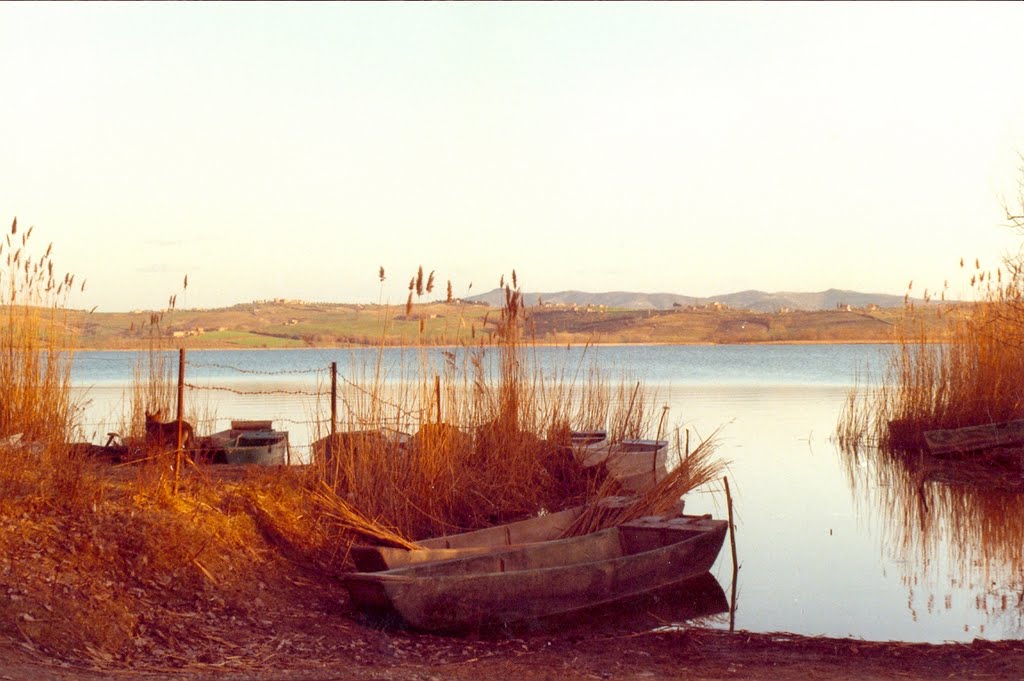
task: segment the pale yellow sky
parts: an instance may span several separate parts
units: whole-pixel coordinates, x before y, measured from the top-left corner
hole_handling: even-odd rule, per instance
[[[810,4],[338,4],[4,3],[0,5],[0,217],[36,227],[38,242],[54,241],[58,265],[90,281],[74,304],[108,310],[161,307],[189,275],[186,306],[215,306],[268,297],[361,302],[378,300],[377,268],[386,267],[385,298],[398,303],[419,263],[452,281],[456,295],[489,289],[515,267],[525,290],[633,290],[703,296],[746,289],[811,291],[833,287],[902,294],[908,279],[919,289],[956,281],[960,256],[993,264],[1021,238],[1003,228],[1002,198],[1015,199],[1024,139],[1024,69],[1018,42],[1024,7],[1010,3]]]

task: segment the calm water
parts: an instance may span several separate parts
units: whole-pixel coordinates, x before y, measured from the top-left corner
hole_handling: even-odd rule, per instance
[[[582,349],[540,348],[535,357],[546,374],[585,380],[589,365],[596,364],[614,381],[643,381],[650,391],[650,404],[669,406],[673,422],[701,436],[723,425],[720,453],[732,462],[729,473],[737,516],[737,541],[741,565],[737,586],[737,628],[888,640],[925,641],[1019,638],[1023,635],[1024,521],[1008,522],[1024,515],[1024,499],[1008,492],[999,497],[945,484],[941,473],[865,452],[856,457],[840,452],[831,438],[847,394],[855,379],[865,382],[883,366],[883,345],[833,345],[825,346],[633,346]],[[328,411],[329,363],[338,362],[341,381],[373,363],[377,351],[291,350],[283,351],[192,351],[186,364],[187,407],[209,415],[197,430],[210,433],[234,418],[273,418],[277,427],[289,430],[298,456],[308,451],[311,422]],[[83,415],[88,438],[99,442],[107,431],[119,429],[136,354],[106,352],[76,354],[73,379],[86,400]],[[388,350],[382,358],[382,376],[394,385],[403,382],[403,366],[420,366],[420,351]],[[698,493],[687,500],[687,510],[725,516],[723,499]],[[731,584],[731,559],[727,548],[713,571],[727,593]],[[447,361],[441,350],[430,350],[426,357],[439,368]],[[176,368],[176,352],[168,360]]]

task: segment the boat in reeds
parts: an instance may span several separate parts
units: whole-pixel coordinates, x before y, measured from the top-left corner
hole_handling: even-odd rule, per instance
[[[457,631],[560,615],[632,598],[708,573],[722,546],[728,523],[705,516],[681,516],[669,518],[649,516],[580,536],[488,550],[452,559],[420,563],[378,572],[351,573],[340,578],[356,607],[371,616],[398,617],[412,627],[433,631]]]
[[[376,572],[414,564],[440,561],[498,549],[508,546],[545,541],[557,538],[579,517],[583,507],[575,507],[561,511],[537,516],[515,522],[463,533],[438,537],[417,542],[419,548],[410,550],[401,548],[376,546],[353,546],[350,550],[350,555],[358,570],[364,572]]]
[[[273,430],[272,421],[255,420],[232,420],[230,429],[211,434],[202,440],[201,448],[208,458],[216,463],[260,465],[285,465],[290,463],[290,456],[288,432]]]
[[[579,464],[585,468],[604,466],[610,476],[614,478],[626,492],[641,494],[651,489],[667,475],[667,458],[668,442],[663,440],[628,439],[615,442],[604,440],[584,444],[573,449]]]
[[[462,533],[441,536],[419,541],[416,549],[410,549],[382,546],[352,546],[349,554],[359,571],[368,572],[381,571],[409,565],[450,559],[483,553],[506,547],[553,540],[562,537],[582,515],[587,506],[578,506],[556,512],[546,513],[514,522]],[[598,503],[601,508],[611,511],[627,508],[636,502],[636,497],[611,496],[601,499]],[[676,517],[682,513],[684,502],[680,500],[664,517]]]
[[[962,454],[996,448],[1016,446],[1024,444],[1024,419],[1005,422],[949,429],[926,431],[923,436],[930,452],[934,455],[945,455]]]

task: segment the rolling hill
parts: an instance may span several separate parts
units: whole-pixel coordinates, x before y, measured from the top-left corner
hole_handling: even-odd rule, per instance
[[[905,299],[901,296],[832,289],[819,292],[779,292],[771,293],[755,290],[750,290],[709,297],[699,297],[668,293],[651,293],[616,291],[608,292],[586,292],[576,290],[522,294],[528,306],[534,306],[540,302],[572,306],[602,305],[609,308],[636,310],[663,310],[675,307],[700,307],[718,303],[734,309],[761,312],[832,310],[849,306],[855,308],[865,308],[873,305],[882,308],[898,307],[903,305]],[[503,305],[505,294],[503,289],[497,289],[468,298],[467,301],[483,303],[497,307]]]

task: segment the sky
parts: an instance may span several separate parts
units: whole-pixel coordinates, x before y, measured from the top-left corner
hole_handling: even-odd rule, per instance
[[[0,3],[0,224],[34,225],[33,242],[40,254],[52,240],[57,267],[87,282],[70,304],[105,311],[160,308],[176,293],[179,307],[216,307],[273,297],[314,301],[404,303],[409,279],[421,265],[461,296],[487,291],[514,270],[524,291],[621,290],[707,296],[744,290],[817,291],[832,288],[899,294],[950,285],[952,297],[964,293],[960,257],[992,268],[1024,239],[1006,226],[1004,204],[1017,205],[1024,141],[1024,63],[1019,40],[1024,4],[1010,3],[737,3],[394,3]]]

